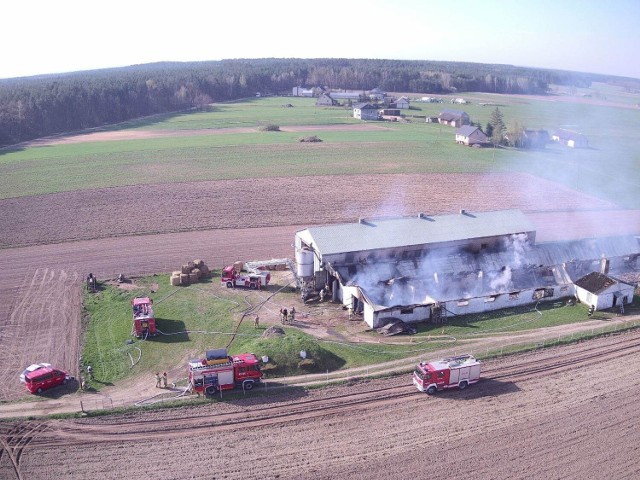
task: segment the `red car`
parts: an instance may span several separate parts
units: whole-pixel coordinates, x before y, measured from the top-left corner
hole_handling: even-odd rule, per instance
[[[28,390],[32,393],[40,393],[44,390],[57,386],[61,384],[66,384],[70,378],[68,374],[64,371],[49,366],[47,367],[43,367],[25,374],[25,383]]]

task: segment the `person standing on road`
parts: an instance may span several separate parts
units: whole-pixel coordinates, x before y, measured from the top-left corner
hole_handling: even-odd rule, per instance
[[[156,388],[160,388],[161,384],[161,377],[158,371],[155,375],[156,379]]]
[[[292,307],[290,311],[289,316],[290,323],[293,323],[295,320],[295,316],[296,310],[295,312],[295,307]]]
[[[162,376],[162,378],[163,388],[167,388],[168,384],[167,372],[164,372]]]

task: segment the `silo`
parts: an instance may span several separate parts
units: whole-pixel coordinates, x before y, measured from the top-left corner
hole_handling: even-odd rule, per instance
[[[296,273],[298,277],[302,278],[309,277],[313,276],[314,270],[314,254],[312,250],[305,248],[296,250],[296,262],[297,266]]]

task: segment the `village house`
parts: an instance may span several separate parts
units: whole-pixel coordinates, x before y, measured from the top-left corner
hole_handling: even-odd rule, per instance
[[[464,125],[456,130],[455,135],[455,139],[456,143],[465,145],[470,146],[481,146],[489,144],[488,138],[482,131],[479,127],[468,125]]]
[[[466,112],[457,110],[449,109],[443,109],[438,116],[438,123],[455,127],[459,127],[470,124],[470,117]]]
[[[358,119],[365,120],[378,120],[379,116],[378,108],[368,103],[361,103],[353,106],[353,117]]]

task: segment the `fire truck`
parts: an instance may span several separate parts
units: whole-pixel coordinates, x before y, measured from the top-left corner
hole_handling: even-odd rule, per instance
[[[221,390],[228,390],[239,387],[250,391],[262,378],[259,361],[253,353],[246,353],[233,356],[229,356],[226,349],[206,350],[204,359],[190,360],[188,366],[188,377],[191,389],[196,392],[212,395]]]
[[[254,289],[259,289],[267,286],[271,278],[270,272],[256,269],[245,272],[238,269],[237,266],[232,265],[223,269],[221,277],[221,283],[229,288],[234,288],[237,286]]]
[[[157,335],[156,324],[152,306],[153,302],[149,297],[136,297],[132,299],[133,315],[133,323],[132,334],[139,338]]]
[[[430,362],[422,362],[417,365],[413,374],[413,382],[417,389],[430,395],[436,393],[436,391],[457,387],[460,389],[464,389],[479,380],[481,367],[480,362],[470,355],[461,355]]]

